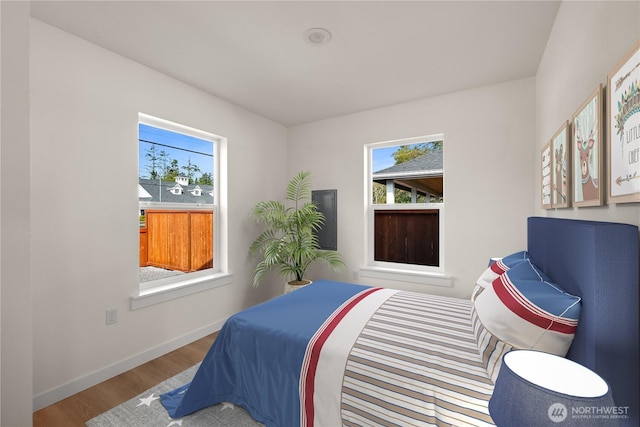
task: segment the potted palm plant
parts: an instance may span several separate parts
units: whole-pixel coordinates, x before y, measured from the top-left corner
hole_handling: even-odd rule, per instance
[[[335,270],[339,270],[345,266],[341,256],[337,251],[321,250],[315,232],[324,224],[324,216],[311,200],[311,173],[304,171],[297,174],[288,184],[284,202],[276,201],[263,201],[254,206],[250,212],[250,217],[266,227],[251,245],[249,251],[251,255],[259,254],[261,258],[254,271],[254,287],[258,286],[266,273],[273,269],[289,280],[287,284],[294,286],[301,286],[311,282],[305,278],[306,269],[315,261],[324,262]]]

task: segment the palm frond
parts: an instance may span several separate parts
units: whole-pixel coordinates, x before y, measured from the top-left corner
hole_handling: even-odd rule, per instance
[[[254,219],[257,222],[262,222],[268,225],[273,225],[277,226],[284,223],[286,220],[286,208],[281,202],[275,201],[265,201],[257,204],[250,212],[250,217]]]
[[[320,249],[316,232],[321,228],[325,220],[324,216],[311,200],[311,189],[310,172],[300,172],[292,179],[287,187],[285,200],[293,203],[293,207],[286,207],[284,203],[277,201],[264,201],[257,204],[251,209],[249,216],[259,224],[263,224],[266,228],[250,246],[249,251],[251,255],[260,254],[262,258],[254,270],[254,286],[258,286],[266,273],[275,268],[281,276],[302,280],[307,269],[316,260],[324,262],[336,270],[345,266],[339,253],[335,251],[326,251]]]
[[[309,200],[311,197],[311,183],[310,178],[311,174],[307,171],[302,171],[297,174],[290,182],[287,187],[285,199],[290,201],[297,202],[304,200]]]

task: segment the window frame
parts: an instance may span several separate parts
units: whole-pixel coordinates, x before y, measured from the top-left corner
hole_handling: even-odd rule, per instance
[[[152,208],[182,210],[195,210],[212,211],[214,220],[213,242],[214,264],[213,268],[187,273],[182,275],[144,282],[138,282],[138,291],[131,299],[131,309],[134,310],[187,295],[225,285],[230,284],[232,276],[228,271],[228,263],[227,209],[226,196],[227,180],[226,151],[227,139],[221,136],[139,112],[137,125],[143,124],[213,142],[213,204],[187,203],[158,203],[148,206],[148,202],[138,202],[138,209],[145,208]]]
[[[365,168],[365,198],[364,202],[365,214],[365,264],[360,270],[360,276],[414,282],[425,283],[425,279],[430,277],[435,280],[427,280],[431,285],[451,287],[451,280],[445,273],[445,231],[445,203],[414,203],[374,204],[372,199],[373,185],[373,153],[375,149],[440,141],[444,141],[444,134],[433,134],[424,136],[414,137],[364,144]],[[374,259],[374,251],[375,243],[374,228],[375,212],[382,210],[439,210],[439,266],[432,266],[378,261]],[[443,186],[444,184],[444,164],[443,166]]]

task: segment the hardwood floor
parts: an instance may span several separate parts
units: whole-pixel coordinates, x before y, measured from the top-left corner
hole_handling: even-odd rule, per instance
[[[38,411],[33,414],[33,427],[83,427],[88,420],[132,398],[153,386],[181,372],[202,360],[218,333],[214,333],[185,346],[99,384]]]

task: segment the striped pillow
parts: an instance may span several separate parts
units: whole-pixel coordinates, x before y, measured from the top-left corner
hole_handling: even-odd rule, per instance
[[[490,265],[482,274],[478,279],[476,283],[480,288],[485,288],[491,285],[494,280],[514,266],[529,259],[529,254],[525,251],[520,251],[505,257],[492,261]]]
[[[472,303],[477,297],[484,289],[485,288],[479,285],[477,283],[472,291],[471,298]]]
[[[498,278],[477,297],[474,303],[478,318],[484,327],[494,336],[515,348],[539,350],[565,357],[572,342],[577,326],[580,313],[580,298],[564,292],[558,285],[553,283],[528,260],[512,267]]]
[[[488,376],[492,381],[495,384],[501,365],[504,354],[512,350],[512,346],[494,336],[483,326],[478,317],[475,307],[472,307],[471,316],[472,325],[480,357]]]

